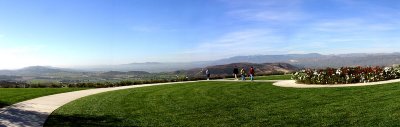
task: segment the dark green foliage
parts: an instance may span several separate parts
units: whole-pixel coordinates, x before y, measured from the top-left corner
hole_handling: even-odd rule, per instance
[[[29,84],[25,83],[26,82],[11,81],[0,81],[0,88],[22,88],[29,87]]]

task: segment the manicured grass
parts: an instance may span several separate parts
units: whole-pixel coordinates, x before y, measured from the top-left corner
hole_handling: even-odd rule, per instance
[[[200,82],[196,83],[157,86],[123,90],[103,93],[79,99],[56,110],[49,118],[44,126],[319,126],[400,126],[400,83],[371,86],[340,88],[317,88],[307,89],[283,88],[274,86],[270,83],[252,82]]]
[[[3,107],[16,103],[27,100],[43,96],[60,93],[74,91],[78,90],[82,90],[84,88],[0,88],[0,108]]]
[[[291,80],[292,75],[271,75],[269,76],[255,76],[255,78],[253,79],[258,80]]]
[[[256,76],[255,75],[254,80],[291,80],[292,75],[271,75],[267,76]],[[226,78],[229,80],[234,80],[234,78]],[[250,80],[250,77],[246,77],[246,80]],[[238,76],[238,79],[241,80],[241,78],[242,77]]]

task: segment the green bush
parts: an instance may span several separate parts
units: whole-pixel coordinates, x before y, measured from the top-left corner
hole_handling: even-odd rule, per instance
[[[400,78],[400,68],[398,67],[385,67],[383,68],[378,66],[376,67],[343,67],[336,69],[332,68],[320,69],[319,70],[313,69],[308,69],[302,70],[293,74],[292,79],[297,81],[298,83],[313,84],[342,84],[361,83],[374,82]]]

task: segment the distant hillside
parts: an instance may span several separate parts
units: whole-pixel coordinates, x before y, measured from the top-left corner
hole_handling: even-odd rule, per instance
[[[237,56],[229,58],[213,61],[210,63],[215,64],[221,64],[238,63],[242,62],[257,63],[271,63],[282,62],[286,63],[296,59],[311,59],[323,57],[324,55],[319,54],[315,53],[311,53],[309,54],[295,54],[277,55],[260,55],[242,56]]]
[[[212,61],[183,62],[181,63],[177,62],[173,63],[148,62],[142,63],[135,63],[115,65],[73,68],[81,71],[76,71],[69,69],[40,66],[34,66],[16,70],[0,70],[0,75],[42,75],[60,73],[67,73],[69,74],[74,73],[95,71],[92,73],[103,72],[110,72],[110,74],[114,73],[123,75],[127,72],[131,71],[132,75],[139,74],[145,74],[148,72],[152,73],[167,72],[172,72],[178,70],[189,70],[195,68],[203,68],[209,66],[222,65],[234,63],[254,63],[258,64],[267,63],[288,63],[299,68],[320,68],[331,67],[354,66],[390,66],[396,64],[400,64],[400,53],[377,53],[373,54],[361,53],[345,54],[329,55],[325,55],[314,53],[308,54],[297,54],[275,55],[263,55],[241,56],[237,56],[229,58]]]
[[[20,76],[5,75],[0,75],[0,81],[12,81],[21,80],[24,78]]]
[[[133,63],[129,64],[113,65],[102,66],[90,67],[79,67],[74,69],[77,69],[87,71],[118,71],[122,72],[131,71],[144,71],[154,73],[163,72],[167,72],[179,70],[184,69],[189,69],[203,67],[209,65],[206,63],[200,62],[180,63],[163,63],[151,62],[147,62],[145,63]]]
[[[390,66],[394,64],[400,64],[400,53],[377,53],[373,54],[361,53],[346,54],[330,55],[323,55],[315,53],[309,54],[299,54],[277,55],[263,55],[245,56],[241,56],[233,57],[225,59],[218,60],[213,62],[214,64],[221,63],[243,62],[258,63],[271,63],[278,62],[289,63],[293,65],[301,68],[305,67],[306,68],[320,68],[331,67],[354,66]]]
[[[218,65],[205,67],[208,68],[211,74],[215,76],[228,76],[232,75],[233,71],[233,69],[236,65],[240,70],[243,66],[248,74],[248,72],[250,67],[253,66],[257,75],[272,74],[283,73],[287,73],[292,72],[297,70],[298,68],[289,64],[285,63],[264,63],[260,64],[254,63],[231,63],[233,64]],[[185,70],[175,71],[175,74],[181,74],[190,75],[188,76],[204,75],[205,71],[205,70],[201,68],[197,68],[195,69]]]
[[[31,67],[26,67],[21,69],[15,70],[0,70],[0,75],[42,75],[49,74],[60,73],[64,73],[68,72],[67,69],[65,70],[57,68],[52,67],[38,66],[29,66]]]
[[[241,56],[237,56],[229,58],[212,61],[183,62],[169,63],[150,62],[144,63],[135,63],[119,65],[115,65],[96,67],[81,68],[79,69],[94,71],[145,71],[154,73],[161,72],[167,72],[179,70],[186,70],[196,68],[202,68],[206,66],[222,65],[226,64],[235,63],[259,63],[257,64],[266,63],[288,63],[297,67],[302,68],[320,68],[331,67],[354,66],[390,66],[394,64],[400,64],[400,53],[376,53],[372,54],[362,53],[342,54],[332,55],[324,55],[316,53],[311,53],[309,54],[297,54],[275,55],[263,55]]]
[[[359,54],[355,56],[350,55],[346,54],[348,55],[328,55],[313,59],[312,58],[308,58],[296,59],[290,62],[292,64],[300,67],[315,68],[335,67],[352,66],[391,66],[395,64],[400,64],[400,55],[398,54],[365,54],[363,55]]]
[[[111,71],[102,73],[104,75],[140,75],[151,74],[149,72],[143,71],[132,71],[126,72],[114,71]]]
[[[19,70],[16,70],[21,73],[52,73],[65,72],[64,70],[56,68],[51,67],[39,66],[33,66],[29,67],[23,68]]]

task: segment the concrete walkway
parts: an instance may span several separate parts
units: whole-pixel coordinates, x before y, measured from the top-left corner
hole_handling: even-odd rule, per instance
[[[283,87],[301,88],[316,88],[333,87],[345,87],[362,86],[377,85],[382,84],[386,84],[391,83],[400,82],[400,79],[396,79],[392,80],[376,82],[365,83],[347,84],[335,84],[319,85],[315,85],[299,84],[297,83],[293,80],[284,80],[278,81],[274,83],[273,84],[273,85]]]
[[[203,80],[206,81],[218,81],[233,82],[272,82],[285,81],[283,80],[252,80],[254,81],[248,80],[243,80],[245,81],[241,80],[236,80],[222,79],[218,79],[214,80]]]
[[[137,85],[117,87],[93,89],[77,91],[58,94],[46,96],[29,100],[22,102],[0,109],[0,127],[39,127],[43,125],[47,118],[53,111],[62,106],[74,100],[87,96],[99,93],[117,90],[150,86],[173,84],[185,83],[198,82],[200,81],[189,81],[185,82],[181,82],[161,83],[153,84]],[[349,84],[323,85],[314,85],[298,84],[293,80],[256,80],[252,81],[246,80],[247,81],[227,80],[224,79],[220,80],[209,80],[212,81],[219,81],[242,82],[274,82],[273,85],[282,87],[305,88],[311,88],[334,87],[341,87],[360,86],[373,85],[384,84],[389,83],[400,82],[400,79],[378,82],[367,83]]]
[[[117,90],[125,89],[142,87],[151,86],[173,84],[186,83],[195,82],[199,81],[188,81],[186,82],[182,82],[160,83],[155,84],[135,85],[118,87],[106,88],[93,89],[77,91],[58,94],[46,96],[25,101],[0,109],[0,127],[41,127],[44,123],[49,115],[55,110],[63,105],[68,103],[74,100],[87,96],[99,93]]]

